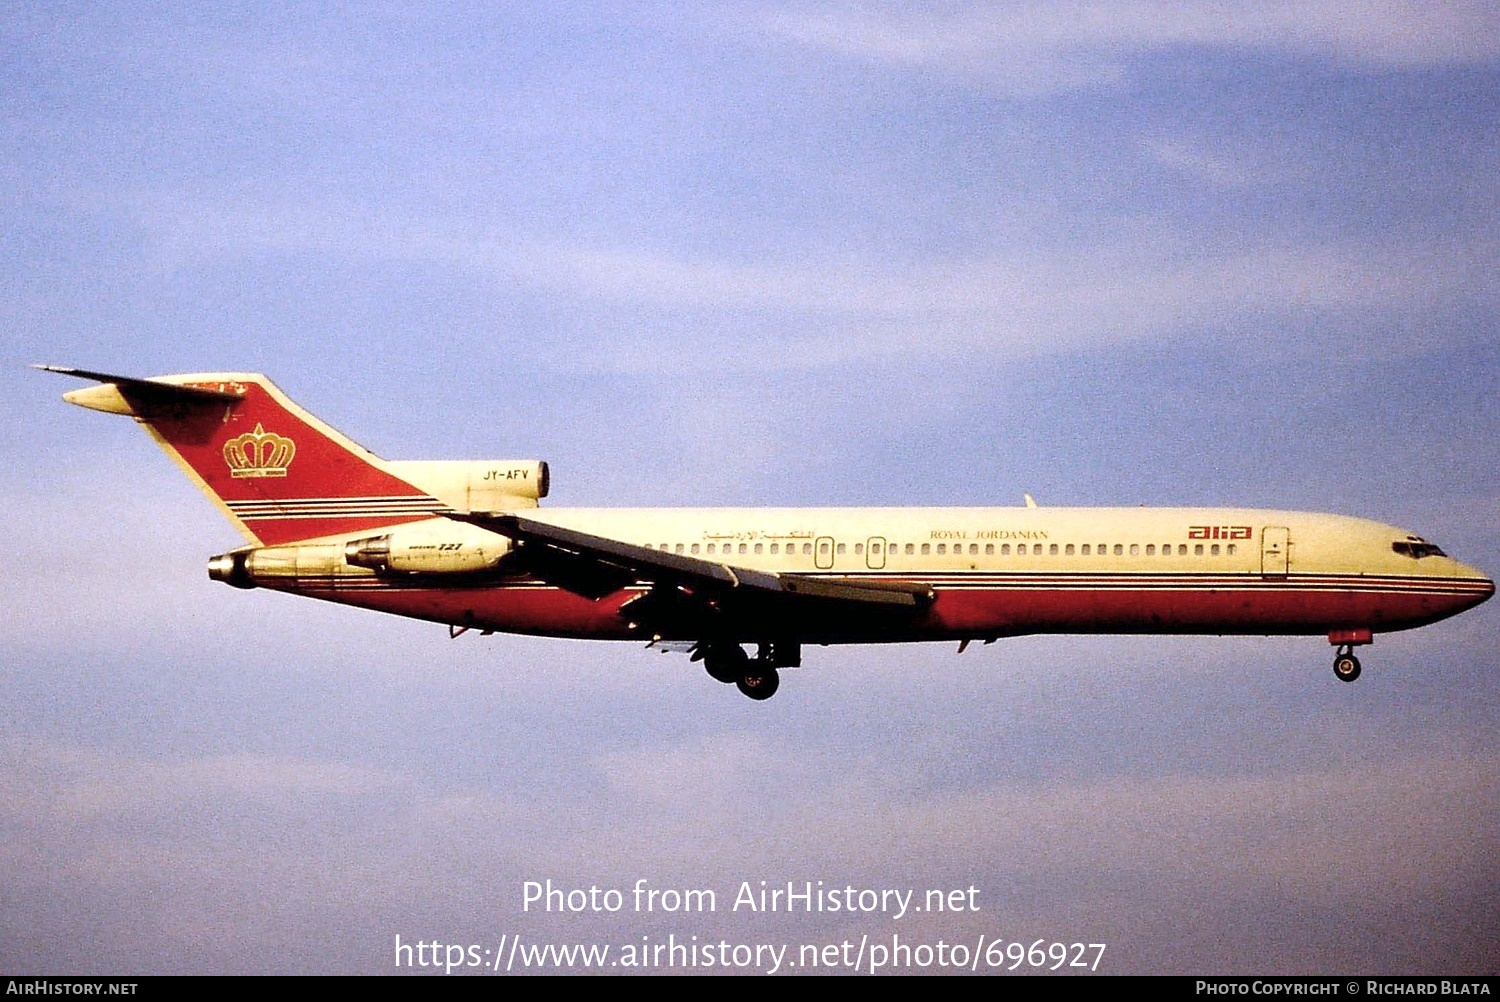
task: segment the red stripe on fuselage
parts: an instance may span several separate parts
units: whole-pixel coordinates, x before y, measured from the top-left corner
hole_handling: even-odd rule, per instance
[[[938,588],[932,606],[912,621],[875,611],[855,627],[842,619],[836,632],[805,632],[797,638],[805,642],[848,643],[937,640],[1038,633],[1318,634],[1334,629],[1367,628],[1384,633],[1430,624],[1478,604],[1494,592],[1490,581],[1473,581],[1468,588],[1456,589],[1454,579],[1434,579],[1428,591],[1409,578],[1387,591],[1370,590],[1359,578],[1348,579],[1351,587],[1340,591],[1327,576],[1301,585],[1295,577],[1275,584],[1247,578],[1241,587],[1219,580],[1208,586],[1167,589],[1147,585],[1133,589],[1116,582],[1107,587]],[[600,639],[649,638],[649,631],[631,631],[617,610],[640,589],[623,590],[598,601],[534,582],[468,587],[427,587],[413,582],[363,578],[348,589],[302,586],[288,590],[318,598],[415,618],[523,634]],[[771,622],[759,637],[746,634],[746,641],[776,634]]]

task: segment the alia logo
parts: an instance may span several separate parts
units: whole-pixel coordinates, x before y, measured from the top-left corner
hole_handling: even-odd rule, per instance
[[[1219,539],[1236,540],[1252,538],[1252,526],[1190,526],[1188,535],[1188,539]]]
[[[291,439],[273,432],[266,432],[258,422],[253,432],[244,433],[226,442],[223,449],[223,456],[231,471],[231,476],[237,478],[264,477],[285,477],[296,452],[295,443]]]

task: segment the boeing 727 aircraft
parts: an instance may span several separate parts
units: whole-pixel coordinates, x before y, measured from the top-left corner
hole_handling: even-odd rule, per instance
[[[240,588],[262,587],[447,624],[454,636],[469,629],[682,646],[717,679],[758,700],[775,694],[781,668],[801,666],[803,645],[932,641],[968,643],[1033,633],[1322,634],[1336,647],[1335,674],[1347,682],[1361,674],[1354,646],[1372,643],[1374,634],[1428,625],[1480,604],[1494,593],[1494,582],[1420,537],[1377,522],[1337,515],[1242,509],[1047,508],[994,508],[540,509],[548,490],[548,465],[535,460],[409,462],[381,460],[297,406],[261,374],[221,373],[132,378],[55,366],[37,367],[100,383],[64,394],[71,404],[137,419],[249,541],[208,561],[210,578]]]

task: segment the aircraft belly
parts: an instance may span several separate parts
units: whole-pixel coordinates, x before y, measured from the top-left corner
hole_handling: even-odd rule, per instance
[[[1119,582],[986,587],[940,588],[928,617],[930,633],[946,636],[968,636],[990,634],[1160,632],[1230,634],[1315,634],[1356,625],[1386,632],[1425,625],[1455,614],[1481,601],[1482,597],[1440,581],[1428,583],[1350,583],[1321,578],[1293,579],[1277,582],[1249,579],[1242,583],[1223,582],[1200,585]]]
[[[1367,628],[1382,632],[1407,629],[1444,619],[1482,601],[1488,592],[1450,580],[1339,578],[1295,575],[1280,581],[1256,577],[1196,583],[1186,580],[1000,581],[939,584],[931,607],[911,618],[870,610],[815,610],[808,615],[751,608],[744,615],[728,614],[718,625],[719,635],[744,643],[784,640],[826,644],[903,642],[1044,633],[1318,634],[1334,629]],[[634,629],[620,608],[642,592],[627,588],[596,600],[534,581],[502,585],[458,586],[366,577],[281,589],[316,598],[429,621],[512,633],[589,639],[698,640],[703,630],[647,622]]]
[[[595,601],[557,588],[537,585],[525,586],[457,588],[453,587],[395,587],[354,590],[302,590],[300,594],[344,604],[423,620],[519,634],[588,639],[651,639],[629,629],[629,623],[618,614],[619,605],[634,593],[623,592]]]

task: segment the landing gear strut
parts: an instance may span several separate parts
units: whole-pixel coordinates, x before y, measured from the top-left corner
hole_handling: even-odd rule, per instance
[[[700,645],[694,652],[694,659],[703,661],[708,675],[721,683],[735,684],[744,695],[758,701],[768,699],[779,689],[779,667],[800,667],[801,659],[800,645],[793,643],[759,643],[756,656],[752,659],[738,643],[726,642]]]
[[[1353,682],[1361,675],[1361,666],[1358,658],[1354,655],[1353,650],[1356,645],[1369,644],[1373,642],[1373,631],[1367,628],[1332,630],[1328,635],[1329,642],[1337,647],[1333,668],[1335,675],[1344,682]]]

